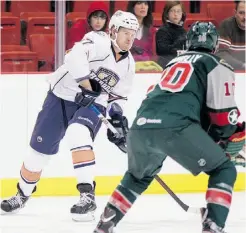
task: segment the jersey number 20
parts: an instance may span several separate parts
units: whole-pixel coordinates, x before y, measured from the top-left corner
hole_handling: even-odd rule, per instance
[[[163,74],[159,83],[160,89],[165,90],[172,92],[179,92],[183,90],[184,88],[188,83],[190,79],[194,69],[191,64],[192,63],[185,62],[181,62],[173,65],[164,70]]]

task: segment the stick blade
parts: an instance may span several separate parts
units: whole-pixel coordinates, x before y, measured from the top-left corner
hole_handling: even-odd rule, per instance
[[[205,208],[201,207],[203,208],[189,207],[188,206],[187,212],[190,213],[196,214],[199,215],[203,215],[204,211]]]

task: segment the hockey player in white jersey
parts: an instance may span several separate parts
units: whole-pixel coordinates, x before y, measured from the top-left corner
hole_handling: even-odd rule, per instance
[[[36,185],[40,178],[43,169],[54,154],[58,152],[61,139],[66,135],[72,155],[73,164],[77,180],[77,188],[80,193],[80,198],[78,203],[74,205],[71,209],[72,218],[77,221],[90,220],[94,219],[94,212],[96,208],[95,197],[95,184],[94,180],[95,158],[93,150],[93,142],[101,126],[101,122],[95,113],[88,107],[92,104],[96,105],[99,110],[105,115],[107,108],[108,113],[111,118],[111,122],[116,128],[127,130],[128,126],[127,120],[123,113],[122,103],[126,100],[126,97],[130,90],[135,71],[135,63],[133,57],[129,51],[134,41],[139,25],[137,19],[133,14],[121,11],[117,11],[112,17],[109,23],[110,36],[103,32],[90,32],[65,55],[64,64],[49,76],[50,89],[44,102],[42,109],[38,115],[37,119],[30,142],[31,152],[24,160],[23,164],[20,171],[20,177],[17,187],[17,194],[9,199],[1,202],[1,209],[6,212],[14,212],[24,207],[32,193],[36,191]],[[108,139],[119,146],[124,143],[125,138],[118,139],[108,131]],[[109,97],[114,95],[114,99]]]

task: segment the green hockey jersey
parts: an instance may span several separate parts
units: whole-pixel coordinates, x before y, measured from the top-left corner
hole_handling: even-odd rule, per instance
[[[193,52],[187,52],[171,60],[165,69],[158,84],[151,86],[148,90],[147,97],[143,101],[137,113],[137,116],[133,122],[132,129],[157,128],[182,128],[194,122],[202,125],[205,130],[211,130],[214,138],[227,138],[236,131],[239,112],[234,99],[235,78],[233,70],[225,61],[212,54],[192,51]]]

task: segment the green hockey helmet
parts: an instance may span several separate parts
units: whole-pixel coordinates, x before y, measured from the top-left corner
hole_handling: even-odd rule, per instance
[[[217,48],[218,44],[218,38],[219,36],[217,31],[216,28],[213,23],[209,22],[201,22],[197,21],[197,22],[193,24],[187,34],[187,49],[190,50],[195,50],[204,49],[213,52],[215,52]]]

